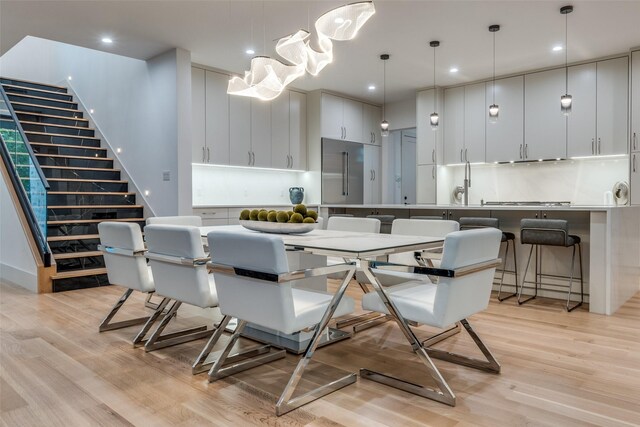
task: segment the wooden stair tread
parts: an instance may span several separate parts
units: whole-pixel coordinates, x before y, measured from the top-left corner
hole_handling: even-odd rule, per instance
[[[91,269],[77,270],[65,272],[59,272],[52,276],[52,280],[57,280],[64,279],[81,277],[99,275],[107,274],[107,268],[94,268],[96,269]]]
[[[130,205],[74,205],[52,206],[48,206],[47,209],[102,209],[107,208],[112,209],[125,208],[129,209],[140,208],[144,207],[141,205]]]
[[[76,102],[72,101],[68,101],[49,98],[45,97],[41,97],[32,95],[17,93],[13,93],[9,92],[6,96],[14,96],[25,97],[33,99],[37,99],[49,101],[56,102],[71,104],[77,104]],[[33,89],[36,90],[38,89]],[[36,104],[39,105],[41,104]]]
[[[63,89],[67,92],[67,87],[57,85],[40,83],[41,82],[36,82],[28,80],[15,78],[7,77],[0,77],[1,79],[15,81],[26,83],[39,85],[53,87],[61,89]],[[26,87],[24,86],[19,86],[22,87]]]
[[[105,148],[99,147],[81,146],[65,144],[52,143],[34,142],[30,142],[31,145],[35,145],[49,147],[60,147],[64,148],[83,149],[100,150],[107,151],[107,149]]]
[[[102,256],[102,251],[87,251],[85,252],[75,252],[55,254],[52,254],[55,260],[61,260],[78,258],[91,257]]]
[[[87,192],[81,191],[48,191],[47,194],[49,195],[53,194],[54,195],[71,194],[94,195],[123,195],[121,196],[130,195],[135,195],[135,192],[109,192],[89,191],[85,191]]]
[[[52,106],[44,106],[46,105],[28,103],[17,101],[11,101],[12,106],[19,105],[29,106],[43,108],[60,110],[67,111],[71,111],[79,113],[83,113],[79,110]],[[61,117],[65,118],[67,116],[55,116],[57,117]],[[70,118],[75,118],[73,117],[67,117]],[[26,113],[30,113],[28,112],[23,112]],[[20,112],[15,112],[18,113]]]
[[[26,115],[33,115],[43,117],[62,119],[73,121],[73,120],[78,121],[83,121],[88,122],[89,120],[85,118],[81,118],[69,117],[52,115],[33,112],[20,111],[16,111],[17,116],[21,114]],[[44,124],[46,123],[38,122],[33,122],[36,123],[40,123]],[[90,129],[88,128],[83,128],[86,129]]]
[[[80,179],[68,178],[70,179],[62,178],[47,178],[47,181],[52,182],[50,181],[61,182],[91,182],[110,183],[114,183],[125,184],[129,182],[125,180],[115,180],[93,179]]]
[[[4,87],[23,89],[26,90],[30,90],[47,93],[55,94],[60,95],[64,95],[73,97],[74,96],[66,92],[61,92],[53,91],[42,89],[25,86],[21,86],[4,83],[1,85]],[[14,92],[7,92],[7,94],[12,93],[10,94],[14,94]],[[52,98],[48,98],[46,99],[50,99]]]
[[[66,137],[70,138],[89,139],[100,140],[100,138],[96,137],[79,136],[75,135],[60,134],[54,133],[45,132],[29,131],[25,131],[24,130],[25,134],[44,135],[51,136]]]
[[[80,159],[93,160],[108,161],[112,161],[114,160],[112,158],[104,157],[102,157],[80,156],[70,155],[48,154],[44,153],[36,153],[34,154],[38,157],[46,157],[65,158]]]
[[[78,240],[99,239],[99,234],[86,234],[84,235],[71,235],[55,236],[51,236],[47,237],[47,241],[50,242],[69,241]]]
[[[85,224],[105,222],[105,221],[112,222],[143,222],[146,220],[143,218],[128,218],[110,219],[107,218],[103,219],[95,219],[73,220],[65,220],[51,221],[47,221],[47,225],[54,225],[75,224]]]
[[[85,127],[73,126],[69,125],[55,124],[49,123],[35,122],[23,120],[20,120],[21,124],[28,124],[32,125],[49,126],[67,128],[73,129],[86,130],[94,130],[93,128]]]
[[[117,172],[121,171],[119,169],[105,168],[101,168],[79,167],[59,166],[55,166],[41,165],[41,169],[57,169],[78,170],[84,170],[105,171],[112,171]]]

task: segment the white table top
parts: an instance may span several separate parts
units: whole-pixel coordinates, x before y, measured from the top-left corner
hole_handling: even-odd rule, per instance
[[[363,258],[388,255],[395,253],[416,251],[441,246],[443,241],[441,237],[408,236],[400,235],[366,233],[325,230],[314,230],[308,233],[295,235],[291,234],[280,235],[283,239],[285,246],[292,248],[319,255],[334,256],[353,258]],[[210,231],[218,229],[231,230],[243,233],[256,233],[238,225],[216,226],[200,227],[201,234],[204,238]]]

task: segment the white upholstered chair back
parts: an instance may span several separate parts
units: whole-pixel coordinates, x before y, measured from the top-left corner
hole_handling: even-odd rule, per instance
[[[458,221],[442,220],[402,219],[397,219],[392,222],[391,234],[415,236],[423,236],[444,238],[451,232],[459,231],[459,225]],[[407,265],[418,266],[413,253],[400,253],[398,254],[393,254],[389,256],[389,262]]]
[[[326,230],[355,232],[374,233],[380,233],[380,220],[372,218],[341,217],[340,217],[333,216],[328,218]]]
[[[219,306],[222,313],[286,333],[298,332],[291,328],[295,320],[294,302],[291,283],[277,283],[252,278],[214,273],[218,292]],[[208,242],[211,252],[212,263],[277,275],[290,272],[284,244],[279,236],[255,233],[240,233],[222,230],[213,230],[208,235]]]
[[[490,268],[456,278],[441,277],[438,283],[434,303],[434,316],[439,324],[434,326],[445,327],[487,308],[494,278],[495,268]],[[492,228],[485,228],[449,233],[445,239],[443,253],[440,268],[453,270],[487,261],[497,259],[502,236],[502,231]]]
[[[164,216],[162,217],[151,217],[147,218],[146,223],[148,225],[155,225],[159,224],[170,225],[178,225],[198,227],[202,227],[202,218],[199,216]]]
[[[147,266],[146,258],[143,256],[133,256],[107,252],[103,254],[108,277],[110,283],[147,293],[154,291],[154,282],[150,271]],[[98,229],[101,245],[105,247],[110,247],[127,251],[144,251],[145,247],[140,227],[138,224],[134,224],[122,222],[103,222],[98,225]]]
[[[209,276],[205,265],[196,266],[188,265],[180,265],[160,260],[150,259],[149,263],[155,279],[156,291],[159,295],[193,305],[205,308],[217,305],[216,291],[213,282],[209,280]],[[144,228],[150,258],[154,254],[194,259],[205,257],[200,234],[198,227],[172,225],[149,225]]]

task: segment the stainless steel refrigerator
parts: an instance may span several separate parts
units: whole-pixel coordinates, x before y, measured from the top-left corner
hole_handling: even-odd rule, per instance
[[[351,142],[322,138],[322,204],[363,204],[363,192],[364,148],[362,144]]]

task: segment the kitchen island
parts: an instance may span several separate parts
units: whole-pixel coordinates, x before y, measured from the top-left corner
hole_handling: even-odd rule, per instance
[[[498,206],[494,205],[404,205],[378,204],[374,205],[320,205],[320,215],[327,218],[333,214],[350,214],[360,217],[371,215],[392,215],[396,218],[409,218],[413,216],[431,216],[454,220],[467,216],[499,218],[502,231],[513,232],[516,236],[517,263],[521,281],[529,252],[529,245],[521,245],[519,238],[520,220],[524,218],[544,218],[565,219],[569,221],[570,232],[581,237],[583,248],[583,268],[585,288],[585,301],[589,301],[589,312],[611,315],[625,302],[640,290],[640,206],[571,205],[567,206],[525,205]],[[543,260],[545,271],[552,274],[568,274],[571,256],[569,249],[553,247],[543,249]],[[539,296],[566,299],[566,290],[552,290],[553,286],[540,292]],[[505,276],[505,288],[513,290],[515,283],[512,277]],[[534,280],[533,265],[529,269],[527,280]],[[579,291],[579,281],[574,284],[574,291]],[[525,295],[533,290],[525,288]]]

